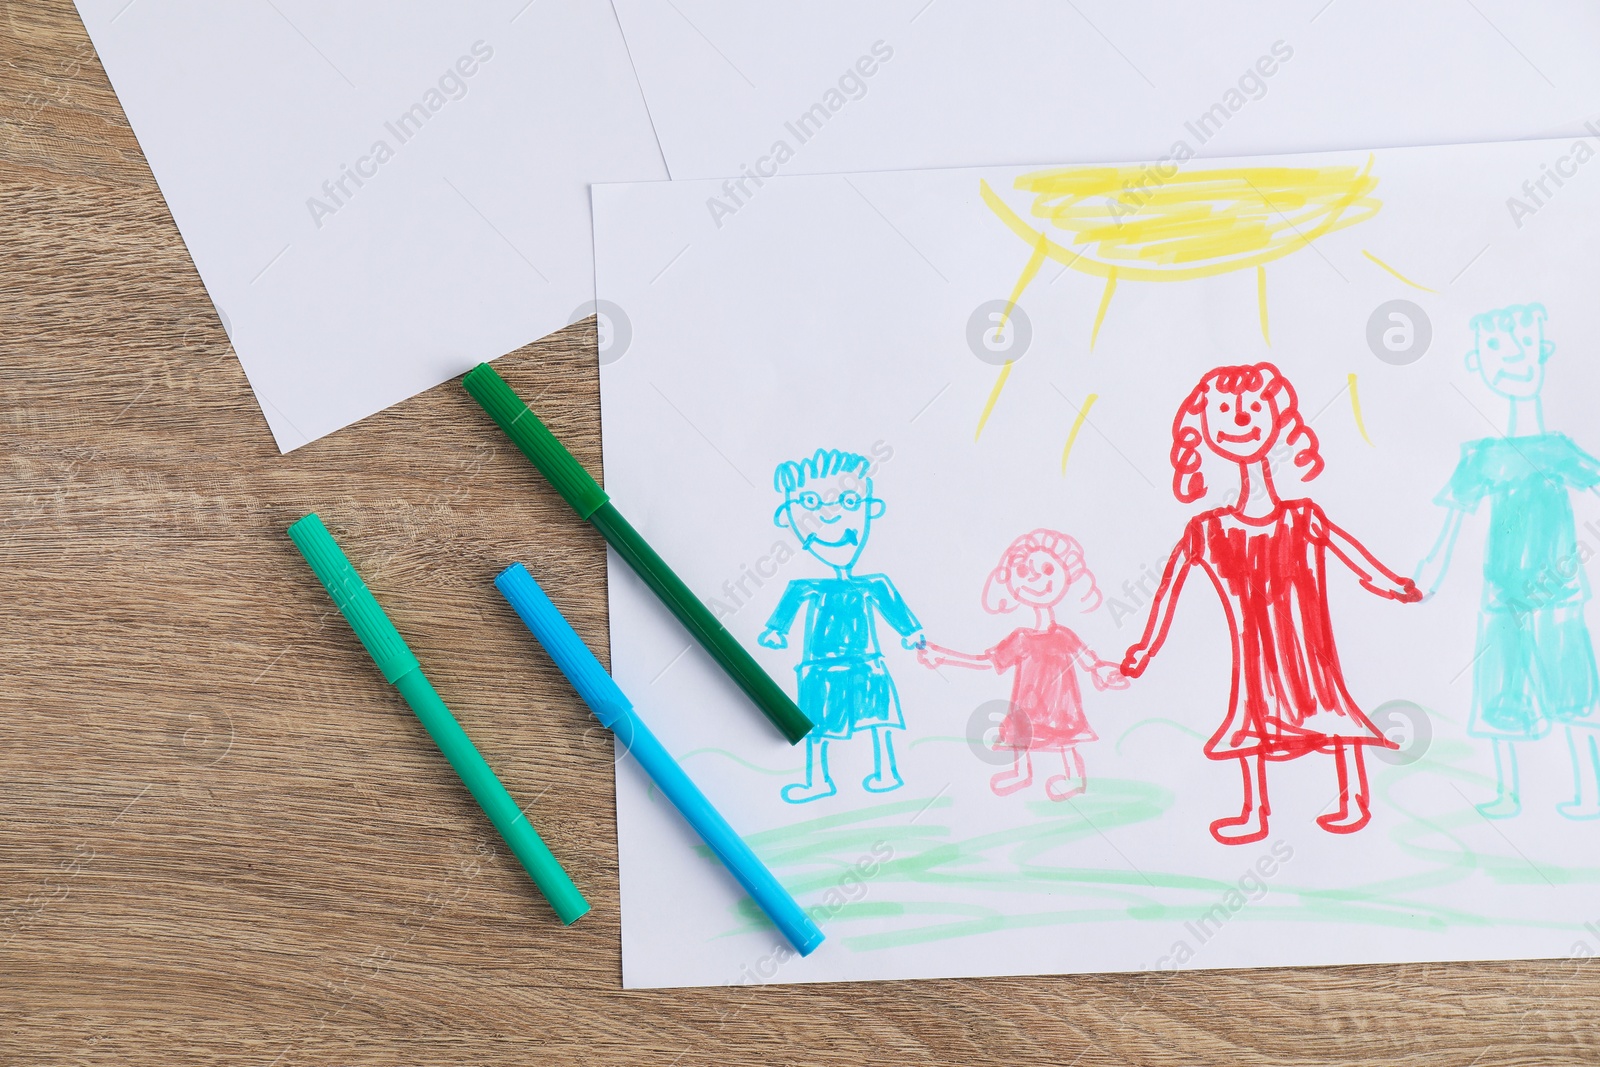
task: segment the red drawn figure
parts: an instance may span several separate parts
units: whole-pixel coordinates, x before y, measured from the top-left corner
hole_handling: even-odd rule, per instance
[[[932,669],[947,664],[972,669],[1016,672],[1009,709],[1000,726],[996,749],[1013,751],[1013,767],[991,777],[991,789],[1000,796],[1026,788],[1033,780],[1032,751],[1052,750],[1060,754],[1064,773],[1047,777],[1043,787],[1050,800],[1065,801],[1086,791],[1086,769],[1077,745],[1098,738],[1086,720],[1076,671],[1085,671],[1097,689],[1125,688],[1128,684],[1114,664],[1098,658],[1074,632],[1056,621],[1054,608],[1076,588],[1080,610],[1087,612],[1099,607],[1103,598],[1086,564],[1081,544],[1066,534],[1042,528],[1016,538],[986,580],[982,603],[988,613],[1008,613],[1024,605],[1034,610],[1035,626],[1018,628],[988,651],[971,655],[929,643],[918,655],[922,663]]]
[[[1222,601],[1232,639],[1233,663],[1229,707],[1222,723],[1204,747],[1210,759],[1238,759],[1245,794],[1241,814],[1214,820],[1210,833],[1222,844],[1241,844],[1265,838],[1270,811],[1264,761],[1296,758],[1314,750],[1335,756],[1339,794],[1339,811],[1318,816],[1317,823],[1332,833],[1356,832],[1370,821],[1370,802],[1364,762],[1364,746],[1397,747],[1378,731],[1348,693],[1335,646],[1327,602],[1325,560],[1328,550],[1357,576],[1362,587],[1382,597],[1409,603],[1422,599],[1416,585],[1380,563],[1360,542],[1331,522],[1312,499],[1281,500],[1267,458],[1275,444],[1288,448],[1305,481],[1324,469],[1317,439],[1300,414],[1294,388],[1273,364],[1216,368],[1206,374],[1182,404],[1172,424],[1173,492],[1180,501],[1193,502],[1205,495],[1201,447],[1238,466],[1240,484],[1237,502],[1192,517],[1166,565],[1142,638],[1126,652],[1120,669],[1128,678],[1140,676],[1167,636],[1177,598],[1192,567],[1205,571]]]

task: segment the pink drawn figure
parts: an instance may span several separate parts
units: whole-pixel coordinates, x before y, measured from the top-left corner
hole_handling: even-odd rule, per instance
[[[1241,814],[1213,820],[1210,833],[1222,844],[1241,844],[1265,838],[1270,811],[1264,761],[1292,759],[1316,750],[1335,756],[1340,808],[1315,820],[1330,833],[1352,833],[1370,820],[1370,802],[1363,756],[1365,746],[1398,747],[1375,728],[1348,693],[1334,642],[1327,600],[1325,562],[1328,551],[1356,575],[1362,587],[1379,596],[1409,603],[1422,599],[1416,585],[1383,565],[1355,538],[1332,523],[1311,499],[1281,500],[1275,488],[1267,455],[1276,443],[1287,447],[1306,481],[1324,469],[1317,438],[1301,417],[1292,385],[1272,363],[1216,368],[1205,374],[1181,406],[1172,425],[1173,492],[1181,502],[1193,502],[1205,495],[1201,447],[1237,466],[1240,487],[1235,503],[1194,515],[1167,563],[1141,640],[1128,649],[1120,668],[1130,679],[1140,676],[1167,636],[1177,599],[1192,568],[1204,570],[1222,601],[1232,639],[1232,681],[1227,715],[1204,747],[1210,759],[1238,759],[1244,796]]]
[[[1015,671],[1010,707],[999,729],[996,749],[1013,751],[1013,767],[990,778],[992,791],[1003,796],[1027,787],[1033,780],[1032,751],[1053,749],[1061,755],[1064,773],[1048,777],[1043,785],[1048,798],[1061,802],[1086,791],[1085,766],[1077,745],[1097,739],[1085,716],[1076,670],[1084,670],[1098,690],[1125,688],[1128,683],[1113,663],[1099,659],[1073,631],[1057,622],[1054,608],[1076,588],[1079,608],[1087,613],[1099,607],[1103,598],[1085,561],[1082,547],[1072,536],[1042,528],[1014,539],[985,583],[982,606],[990,613],[1008,613],[1023,605],[1033,610],[1035,626],[1018,628],[988,651],[972,655],[929,643],[919,654],[920,662],[932,669],[945,664],[978,670]]]

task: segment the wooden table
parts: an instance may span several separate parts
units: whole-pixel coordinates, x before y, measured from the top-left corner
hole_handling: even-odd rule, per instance
[[[581,632],[599,647],[606,641],[603,548],[452,383],[287,456],[280,456],[81,24],[66,0],[0,7],[0,295],[0,552],[6,581],[0,629],[4,742],[0,752],[0,1064],[512,1064],[1348,1063],[1492,1065],[1600,1061],[1600,965],[1543,962],[622,992],[610,747],[583,733],[585,712],[486,585],[502,561],[519,556],[548,576]],[[592,896],[594,912],[563,931],[393,692],[386,688],[283,534],[289,522],[314,508],[344,540],[468,729]],[[592,470],[600,463],[592,326],[578,326],[499,361]]]

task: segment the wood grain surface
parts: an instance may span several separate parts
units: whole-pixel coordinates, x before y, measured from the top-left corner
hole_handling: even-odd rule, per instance
[[[539,571],[586,639],[606,645],[604,550],[452,382],[288,456],[279,456],[173,222],[74,10],[65,0],[4,4],[0,85],[0,589],[0,1064],[1083,1064],[1539,1064],[1600,1061],[1600,968],[1563,961],[622,992],[611,756],[572,695],[487,584],[504,560],[522,558]],[[283,529],[314,509],[344,541],[460,718],[594,902],[590,916],[563,930],[309,575]],[[574,327],[497,364],[593,470],[601,460],[592,326]]]

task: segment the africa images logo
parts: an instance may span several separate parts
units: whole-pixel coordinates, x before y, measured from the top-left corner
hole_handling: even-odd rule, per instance
[[[322,197],[314,195],[306,199],[306,206],[317,229],[322,228],[325,217],[335,215],[352,200],[358,191],[379,174],[379,168],[396,157],[397,150],[419,134],[427,122],[451,101],[463,99],[469,92],[468,82],[494,55],[493,47],[480,39],[471,45],[469,54],[462,55],[409,107],[392,120],[384,122],[384,129],[395,142],[380,137],[371,144],[368,153],[357,158],[353,166],[341,163],[337,176],[322,183]]]

